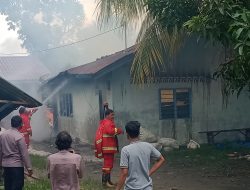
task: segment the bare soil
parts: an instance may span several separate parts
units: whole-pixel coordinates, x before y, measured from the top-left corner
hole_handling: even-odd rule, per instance
[[[250,161],[241,160],[237,160],[236,164],[231,167],[227,167],[227,171],[214,168],[195,166],[190,167],[182,163],[178,164],[172,164],[167,162],[160,170],[155,173],[153,177],[153,181],[154,189],[159,190],[225,190],[250,190]],[[96,179],[97,181],[101,181],[101,171],[102,163],[89,160],[86,163],[85,176],[88,178]],[[93,157],[93,152],[91,146],[86,144],[74,144],[73,147],[78,152],[87,157]],[[36,149],[51,152],[53,153],[56,152],[56,148],[49,142],[39,143],[33,142],[32,146]],[[118,155],[115,162],[115,166],[112,175],[113,181],[117,181],[119,174],[119,155]]]

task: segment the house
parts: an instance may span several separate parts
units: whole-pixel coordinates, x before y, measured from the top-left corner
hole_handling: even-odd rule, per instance
[[[104,101],[108,102],[115,112],[117,125],[123,127],[127,121],[133,120],[137,120],[146,128],[159,137],[166,137],[175,138],[181,144],[193,139],[201,143],[207,143],[206,135],[198,132],[214,130],[242,128],[249,127],[250,119],[248,109],[249,111],[250,101],[247,95],[243,93],[238,99],[234,96],[229,98],[227,106],[223,105],[223,97],[221,91],[221,82],[213,79],[212,74],[220,63],[225,59],[224,51],[219,47],[215,47],[202,41],[198,43],[190,37],[177,55],[172,65],[157,72],[156,77],[143,86],[134,85],[131,81],[130,70],[135,51],[134,47],[100,58],[93,62],[69,69],[60,73],[55,77],[49,80],[43,88],[45,94],[53,94],[50,100],[54,104],[57,109],[57,114],[58,130],[67,130],[74,136],[92,141],[96,130],[102,109],[102,105]],[[241,134],[237,132],[230,133],[221,133],[216,136],[217,141],[230,140],[239,140],[243,138]],[[52,93],[54,89],[57,93]]]

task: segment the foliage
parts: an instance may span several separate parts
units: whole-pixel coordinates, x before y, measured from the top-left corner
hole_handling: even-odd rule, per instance
[[[117,25],[122,25],[125,23],[136,22],[141,19],[143,15],[146,14],[146,10],[144,6],[145,4],[145,0],[97,0],[98,3],[97,8],[98,20],[100,24],[106,24],[115,19]]]
[[[199,37],[204,37],[215,42],[220,42],[231,55],[225,55],[226,59],[225,63],[220,65],[214,76],[223,80],[224,88],[224,93],[228,95],[235,92],[239,93],[246,88],[250,91],[250,65],[249,61],[250,33],[249,27],[250,19],[249,13],[250,5],[250,0],[177,0],[173,1],[169,0],[138,0],[134,1],[128,0],[99,0],[98,9],[99,7],[99,21],[103,23],[103,20],[108,21],[115,19],[119,24],[126,22],[141,22],[141,17],[143,19],[137,41],[136,52],[135,58],[132,67],[131,72],[135,83],[144,83],[149,78],[154,77],[155,72],[166,65],[165,57],[168,57],[167,64],[172,64],[175,56],[183,43],[185,38],[186,29],[191,34],[198,35]]]
[[[230,55],[225,55],[226,59],[225,63],[220,65],[217,72],[213,75],[217,78],[222,78],[224,87],[223,90],[225,95],[233,94],[235,91],[239,95],[244,88],[250,91],[250,15],[249,4],[244,0],[209,0],[211,1],[204,0],[201,6],[199,15],[195,16],[184,24],[188,29],[192,33],[196,33],[211,40],[215,41],[219,41],[224,47],[226,49],[231,52]]]
[[[137,40],[137,49],[133,63],[131,69],[131,73],[133,76],[133,83],[143,83],[147,81],[149,82],[153,77],[154,79],[156,72],[166,68],[166,59],[170,65],[174,64],[174,57],[177,53],[181,46],[185,35],[182,31],[178,31],[177,27],[172,29],[171,34],[166,28],[162,28],[160,24],[156,21],[148,28],[143,33],[143,27],[141,30]],[[169,56],[163,56],[167,54]]]
[[[42,0],[36,1],[24,0],[22,1],[10,0],[8,1],[3,1],[0,6],[0,13],[8,16],[6,19],[8,21],[9,29],[17,30],[19,37],[23,42],[23,46],[30,51],[38,49],[48,48],[52,46],[58,45],[63,42],[63,38],[68,32],[73,33],[79,23],[82,22],[83,16],[83,11],[81,5],[74,0],[66,1],[58,1]]]
[[[194,16],[198,14],[199,0],[177,0],[173,1],[169,0],[147,0],[145,4],[149,13],[160,23],[162,27],[165,27],[171,29],[177,26],[178,28],[182,28],[183,24]]]
[[[101,24],[106,24],[110,21],[113,21],[115,18],[116,24],[123,25],[124,23],[128,23],[135,24],[133,23],[141,24],[140,32],[137,39],[136,54],[131,70],[131,74],[133,75],[133,82],[138,84],[139,83],[143,83],[150,78],[154,77],[156,72],[160,68],[164,67],[165,61],[165,54],[169,59],[169,61],[173,62],[173,58],[176,54],[178,50],[181,46],[183,41],[183,33],[179,31],[176,27],[169,29],[162,25],[164,18],[158,19],[158,15],[154,15],[153,9],[148,6],[155,6],[159,8],[157,5],[158,1],[138,0],[99,0],[98,7],[98,19]]]
[[[84,16],[83,11],[82,5],[76,0],[59,1],[43,0],[38,0],[34,1],[28,0],[10,0],[6,1],[1,1],[0,8],[0,14],[5,15],[10,30],[14,30],[18,32],[18,36],[22,43],[22,47],[24,47],[30,52],[54,47],[59,46],[63,44],[73,42],[71,41],[76,41],[77,35],[83,30],[82,25]],[[58,55],[53,55],[57,57],[57,61],[65,54],[61,50],[56,50],[59,51]],[[45,60],[45,64],[49,60],[48,55],[38,54]],[[73,49],[71,53],[78,50]],[[61,60],[67,59],[66,56]],[[50,59],[54,57],[51,55]],[[46,65],[50,66],[49,64]]]

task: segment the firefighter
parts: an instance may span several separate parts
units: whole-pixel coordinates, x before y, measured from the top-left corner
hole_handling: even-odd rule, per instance
[[[30,142],[30,136],[32,136],[32,129],[30,123],[31,118],[34,113],[38,110],[38,108],[30,109],[28,109],[24,107],[20,107],[19,112],[20,116],[22,119],[23,124],[21,128],[19,128],[19,132],[24,136],[26,145],[27,145],[27,148],[29,148]]]
[[[103,173],[102,178],[102,184],[107,187],[113,187],[116,185],[111,182],[111,171],[113,167],[114,159],[114,154],[118,152],[118,146],[117,135],[122,134],[123,130],[120,128],[116,128],[114,121],[114,114],[113,110],[109,109],[108,108],[105,112],[105,117],[106,118],[101,121],[103,126],[103,132],[102,130],[103,138],[102,146],[103,160],[104,160],[102,170]]]

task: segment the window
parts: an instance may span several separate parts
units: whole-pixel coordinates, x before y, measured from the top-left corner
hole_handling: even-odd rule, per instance
[[[191,98],[190,89],[163,89],[161,90],[160,91],[160,119],[165,119],[184,118],[190,118],[191,116],[191,104],[190,102]]]
[[[60,116],[71,117],[73,117],[73,108],[72,99],[72,95],[68,93],[64,94],[61,94],[60,97]]]

